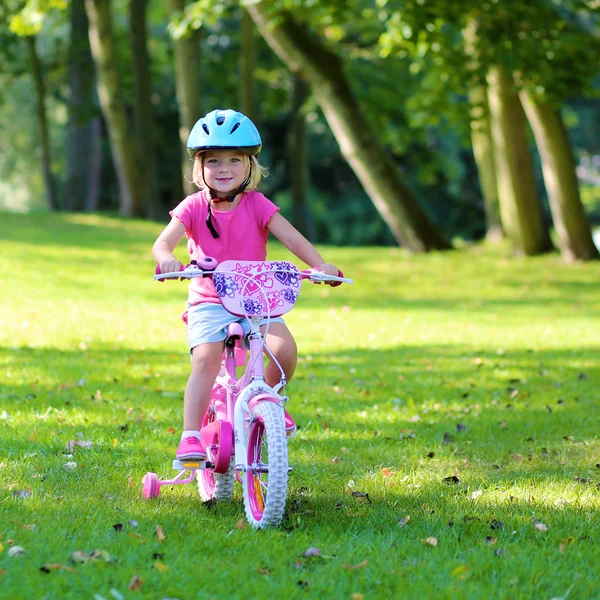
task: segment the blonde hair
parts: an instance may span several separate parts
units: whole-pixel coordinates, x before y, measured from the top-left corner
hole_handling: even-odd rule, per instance
[[[244,191],[251,191],[256,189],[262,178],[268,177],[268,170],[259,163],[256,156],[249,156],[240,151],[240,154],[245,157],[244,160],[247,174],[251,164],[251,172],[249,182]],[[202,158],[203,152],[198,152],[195,157],[192,173],[192,179],[195,185],[200,189],[204,189],[206,186],[202,174],[203,162]]]

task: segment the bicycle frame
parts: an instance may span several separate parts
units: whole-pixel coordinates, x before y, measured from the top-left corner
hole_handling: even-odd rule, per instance
[[[286,384],[285,373],[265,341],[271,319],[290,311],[297,299],[301,281],[308,278],[315,283],[328,282],[334,285],[353,282],[342,275],[330,276],[311,269],[301,272],[291,263],[258,261],[226,261],[217,266],[215,259],[205,258],[198,264],[189,265],[183,271],[161,274],[157,268],[155,279],[189,279],[200,276],[212,276],[215,288],[225,309],[235,316],[247,319],[250,323],[249,352],[244,373],[237,377],[238,362],[236,355],[243,346],[244,330],[238,321],[229,324],[221,370],[216,379],[208,412],[203,417],[201,433],[207,456],[206,460],[173,461],[173,468],[180,471],[174,478],[160,481],[155,473],[147,473],[143,481],[143,494],[146,499],[159,497],[161,485],[190,483],[198,474],[200,494],[205,501],[212,499],[225,500],[230,499],[236,477],[242,484],[247,518],[254,527],[277,525],[281,520],[285,506],[289,468],[286,439],[295,432],[294,420],[283,410],[288,397],[279,393]],[[282,372],[280,382],[273,387],[266,383],[264,360],[265,351]],[[266,332],[261,333],[261,324],[266,318]],[[286,421],[288,417],[292,424],[288,430]]]

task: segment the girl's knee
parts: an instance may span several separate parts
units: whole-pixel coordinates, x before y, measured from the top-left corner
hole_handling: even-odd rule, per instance
[[[192,353],[192,370],[214,371],[217,372],[220,366],[223,348],[223,344],[219,342],[214,343],[209,343],[201,344],[193,348]]]

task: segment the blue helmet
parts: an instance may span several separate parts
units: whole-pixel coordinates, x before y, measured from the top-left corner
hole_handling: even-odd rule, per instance
[[[193,158],[198,151],[220,149],[234,149],[239,150],[250,156],[258,156],[262,146],[261,138],[257,129],[251,120],[241,113],[231,109],[222,110],[218,109],[210,112],[196,122],[188,138],[187,145],[188,154]]]

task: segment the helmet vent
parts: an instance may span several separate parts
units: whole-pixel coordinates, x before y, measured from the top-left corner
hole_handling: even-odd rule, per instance
[[[202,128],[207,135],[211,135],[210,134],[209,130],[206,124],[202,124]]]
[[[216,120],[217,125],[222,125],[224,123],[225,119],[226,118],[222,116],[218,116]]]
[[[230,132],[230,134],[234,133],[238,127],[239,127],[241,123],[239,122],[240,121],[236,122]]]

